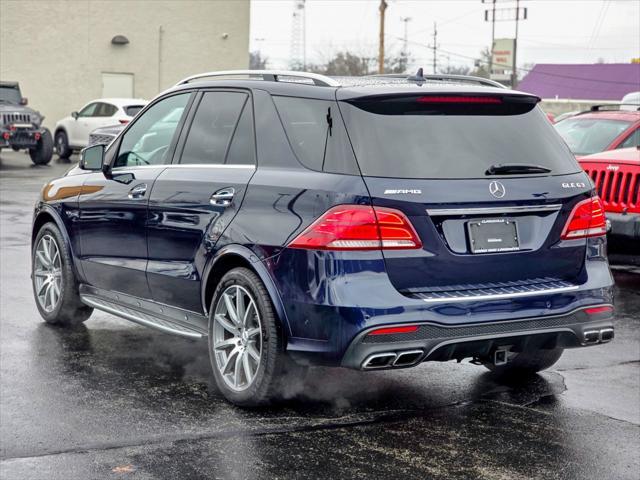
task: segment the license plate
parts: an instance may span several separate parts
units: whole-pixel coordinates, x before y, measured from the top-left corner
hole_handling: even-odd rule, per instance
[[[469,238],[472,253],[489,253],[513,251],[519,250],[519,241],[516,221],[511,219],[500,218],[498,219],[486,219],[470,221],[467,224]]]

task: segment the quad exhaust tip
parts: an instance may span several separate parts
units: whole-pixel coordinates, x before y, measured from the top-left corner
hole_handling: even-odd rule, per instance
[[[416,350],[409,350],[398,352],[386,352],[369,355],[363,363],[361,368],[364,370],[407,367],[415,365],[420,361],[424,353],[423,350],[418,349]]]
[[[614,337],[614,328],[604,328],[597,330],[587,330],[583,332],[583,344],[588,345],[593,345],[601,343],[606,343],[611,341]]]

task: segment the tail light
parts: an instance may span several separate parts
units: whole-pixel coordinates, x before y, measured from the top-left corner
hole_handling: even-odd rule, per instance
[[[295,248],[325,250],[362,250],[389,249],[414,249],[421,248],[422,244],[410,222],[403,213],[395,209],[357,205],[340,205],[332,208],[326,212],[291,242],[288,247]]]
[[[604,235],[606,234],[606,222],[604,208],[601,200],[597,195],[576,204],[571,213],[561,236],[562,239],[573,239]]]
[[[120,124],[124,125],[129,123],[131,121],[127,119],[121,119],[119,120]]]
[[[587,308],[583,311],[589,315],[595,315],[605,313],[612,313],[613,311],[613,307],[609,306],[599,306],[597,307],[593,307]]]

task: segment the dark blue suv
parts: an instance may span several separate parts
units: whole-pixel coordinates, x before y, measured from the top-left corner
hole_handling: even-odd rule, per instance
[[[71,325],[87,320],[94,308],[167,332],[191,338],[207,337],[213,373],[222,393],[236,405],[260,405],[277,394],[287,371],[298,373],[308,365],[329,365],[365,370],[407,368],[425,361],[471,360],[501,374],[536,372],[555,364],[564,349],[608,342],[613,338],[612,279],[607,261],[604,211],[592,184],[537,105],[539,98],[473,77],[437,76],[334,78],[298,72],[238,71],[209,73],[191,77],[155,98],[106,149],[101,144],[84,149],[78,166],[46,185],[35,208],[32,255],[34,296],[41,315],[50,324]]]

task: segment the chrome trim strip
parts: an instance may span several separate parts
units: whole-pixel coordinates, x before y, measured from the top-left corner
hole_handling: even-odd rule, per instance
[[[470,296],[465,296],[463,297],[459,296],[448,298],[420,299],[427,303],[437,303],[458,302],[484,300],[493,300],[538,295],[542,295],[561,292],[571,291],[579,289],[579,286],[576,285],[572,286],[562,287],[533,291],[519,292],[500,294],[494,294]]]
[[[190,338],[195,338],[199,339],[203,337],[200,333],[186,329],[182,330],[170,328],[170,327],[153,322],[140,317],[94,300],[89,296],[81,295],[82,302],[89,306],[144,326],[154,328],[163,332]],[[98,299],[103,302],[107,302],[106,300]],[[151,315],[147,314],[146,315],[151,317]]]
[[[191,168],[222,169],[227,169],[231,168],[242,169],[256,169],[256,165],[238,164],[160,164],[156,165],[146,165],[126,166],[116,167],[111,170],[117,172],[127,171],[132,169],[151,168],[173,169],[176,168]]]
[[[517,206],[490,207],[478,208],[430,209],[426,210],[427,214],[431,216],[460,215],[492,214],[511,213],[527,213],[540,212],[557,211],[562,208],[562,204],[552,204],[550,205],[539,205]]]
[[[276,81],[278,76],[308,79],[313,80],[314,84],[334,87],[338,87],[342,85],[334,79],[323,75],[312,73],[297,71],[275,70],[230,70],[226,71],[220,71],[206,72],[190,76],[178,82],[175,86],[186,84],[194,80],[206,78],[225,76],[238,76],[261,77],[263,81],[267,76],[275,77]]]

